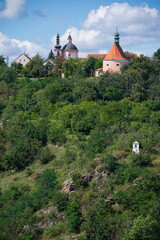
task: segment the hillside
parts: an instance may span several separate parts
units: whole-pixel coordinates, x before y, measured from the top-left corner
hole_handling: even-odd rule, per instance
[[[160,62],[152,60],[142,55],[131,60],[131,65],[122,67],[122,74],[106,74],[97,78],[84,76],[83,72],[84,64],[75,61],[74,69],[67,68],[66,78],[63,79],[57,75],[53,74],[49,77],[31,79],[27,77],[17,77],[17,73],[13,67],[0,66],[0,187],[0,240],[68,240],[72,239],[85,240],[160,240],[160,234],[160,156]],[[140,154],[133,154],[132,149],[132,143],[137,140],[140,144]]]

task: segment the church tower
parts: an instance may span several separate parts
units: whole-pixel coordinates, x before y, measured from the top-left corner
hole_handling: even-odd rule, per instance
[[[57,32],[56,40],[56,44],[54,50],[54,56],[56,57],[61,56],[61,51],[60,38],[59,34]]]
[[[122,49],[120,45],[119,44],[119,35],[118,30],[117,28],[114,39],[114,43],[108,54],[105,57],[103,61],[103,72],[109,71],[110,72],[114,72],[121,73],[121,68],[124,64],[129,65],[129,62]]]

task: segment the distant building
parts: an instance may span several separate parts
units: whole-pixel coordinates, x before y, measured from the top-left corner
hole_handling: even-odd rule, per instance
[[[64,45],[62,49],[60,43],[60,37],[58,33],[56,39],[56,44],[54,50],[54,56],[56,57],[61,56],[65,59],[73,58],[77,58],[78,56],[78,52],[79,52],[77,48],[72,42],[72,38],[70,34],[69,35],[67,39],[67,44]]]
[[[31,59],[28,55],[28,54],[23,53],[12,62],[21,63],[24,67]]]
[[[92,57],[98,59],[104,59],[106,54],[88,54],[86,58],[89,59],[87,58]]]
[[[119,35],[118,30],[115,35],[115,41],[112,47],[109,52],[105,57],[103,61],[103,72],[109,71],[110,72],[114,72],[121,73],[121,68],[124,64],[129,65],[129,62],[120,45],[119,44]]]
[[[100,69],[96,69],[95,72],[95,77],[100,77],[98,76],[103,75],[103,68],[98,68]]]

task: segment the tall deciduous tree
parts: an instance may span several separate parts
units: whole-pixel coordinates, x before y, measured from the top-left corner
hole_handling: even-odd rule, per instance
[[[64,60],[65,59],[61,56],[58,56],[57,58],[56,56],[54,69],[57,75],[60,76],[62,73],[62,68]]]
[[[44,75],[44,69],[43,60],[38,54],[30,60],[27,64],[26,67],[29,72],[30,76],[35,77],[33,78],[39,77],[43,77]]]

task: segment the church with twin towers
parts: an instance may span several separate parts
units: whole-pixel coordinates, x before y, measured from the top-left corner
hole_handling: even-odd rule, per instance
[[[79,51],[78,50],[76,46],[72,43],[72,38],[70,34],[69,35],[67,39],[67,44],[66,44],[62,47],[61,48],[60,41],[60,37],[58,33],[57,32],[56,40],[56,44],[54,50],[54,55],[55,57],[60,56],[61,56],[65,59],[73,58],[77,58],[78,56]]]

